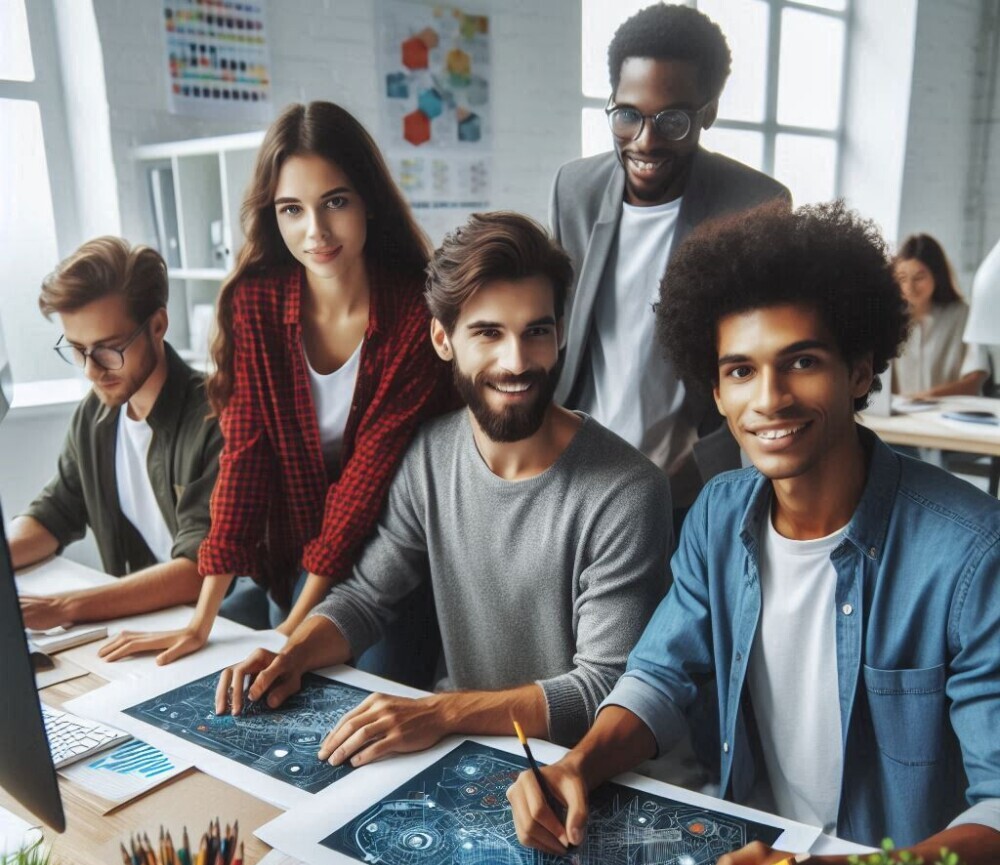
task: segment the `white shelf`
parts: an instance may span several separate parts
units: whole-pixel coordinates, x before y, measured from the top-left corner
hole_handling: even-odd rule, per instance
[[[168,270],[168,278],[173,279],[182,279],[206,281],[222,281],[229,272],[222,268],[172,268]]]
[[[247,133],[151,144],[138,146],[132,149],[133,158],[140,161],[166,159],[177,156],[204,155],[236,150],[256,150],[260,145],[265,134],[262,130]]]

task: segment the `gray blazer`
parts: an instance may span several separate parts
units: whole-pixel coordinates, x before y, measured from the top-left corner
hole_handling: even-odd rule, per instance
[[[550,208],[550,226],[555,238],[569,252],[577,277],[575,287],[568,300],[565,361],[554,400],[565,405],[576,385],[591,329],[593,308],[620,221],[624,191],[624,172],[614,151],[568,163],[561,167],[554,180]],[[729,212],[743,210],[780,196],[791,203],[789,191],[773,178],[721,155],[700,148],[696,154],[681,205],[671,251],[671,256],[692,230],[702,222]]]

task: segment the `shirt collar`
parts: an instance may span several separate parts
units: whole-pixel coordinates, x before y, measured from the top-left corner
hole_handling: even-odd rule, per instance
[[[301,323],[301,299],[305,286],[305,268],[298,264],[278,279],[284,293],[283,304],[283,321],[286,326],[299,327]],[[382,277],[376,268],[370,268],[370,287],[369,320],[365,335],[366,340],[379,331],[386,313],[384,306],[387,297],[382,288]]]
[[[857,430],[862,445],[869,457],[868,478],[861,498],[846,528],[844,537],[865,556],[875,560],[881,553],[898,487],[900,474],[900,457],[870,430],[858,423]],[[758,472],[740,527],[740,539],[749,551],[755,554],[764,519],[769,519],[772,488],[767,478]]]

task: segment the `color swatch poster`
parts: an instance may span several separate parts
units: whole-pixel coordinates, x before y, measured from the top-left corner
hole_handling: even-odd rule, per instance
[[[453,6],[425,4],[406,0],[383,0],[380,4],[380,49],[379,80],[382,123],[382,142],[390,168],[420,221],[437,241],[438,223],[447,228],[465,218],[461,213],[439,214],[437,221],[429,211],[444,209],[472,211],[489,206],[492,168],[492,119],[490,17]]]
[[[168,108],[171,113],[210,118],[243,119],[267,121],[271,118],[270,68],[264,1],[242,2],[235,0],[163,0],[163,21],[168,69]]]

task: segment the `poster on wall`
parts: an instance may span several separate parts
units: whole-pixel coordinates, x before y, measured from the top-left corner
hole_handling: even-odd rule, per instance
[[[168,108],[171,113],[207,118],[268,121],[271,117],[270,69],[264,1],[242,2],[235,0],[162,0],[168,83]]]
[[[389,166],[419,220],[435,242],[451,227],[463,221],[467,213],[490,206],[492,179],[492,108],[489,16],[451,5],[430,5],[410,0],[382,0],[379,7],[381,23],[379,77],[382,130],[382,141]]]

